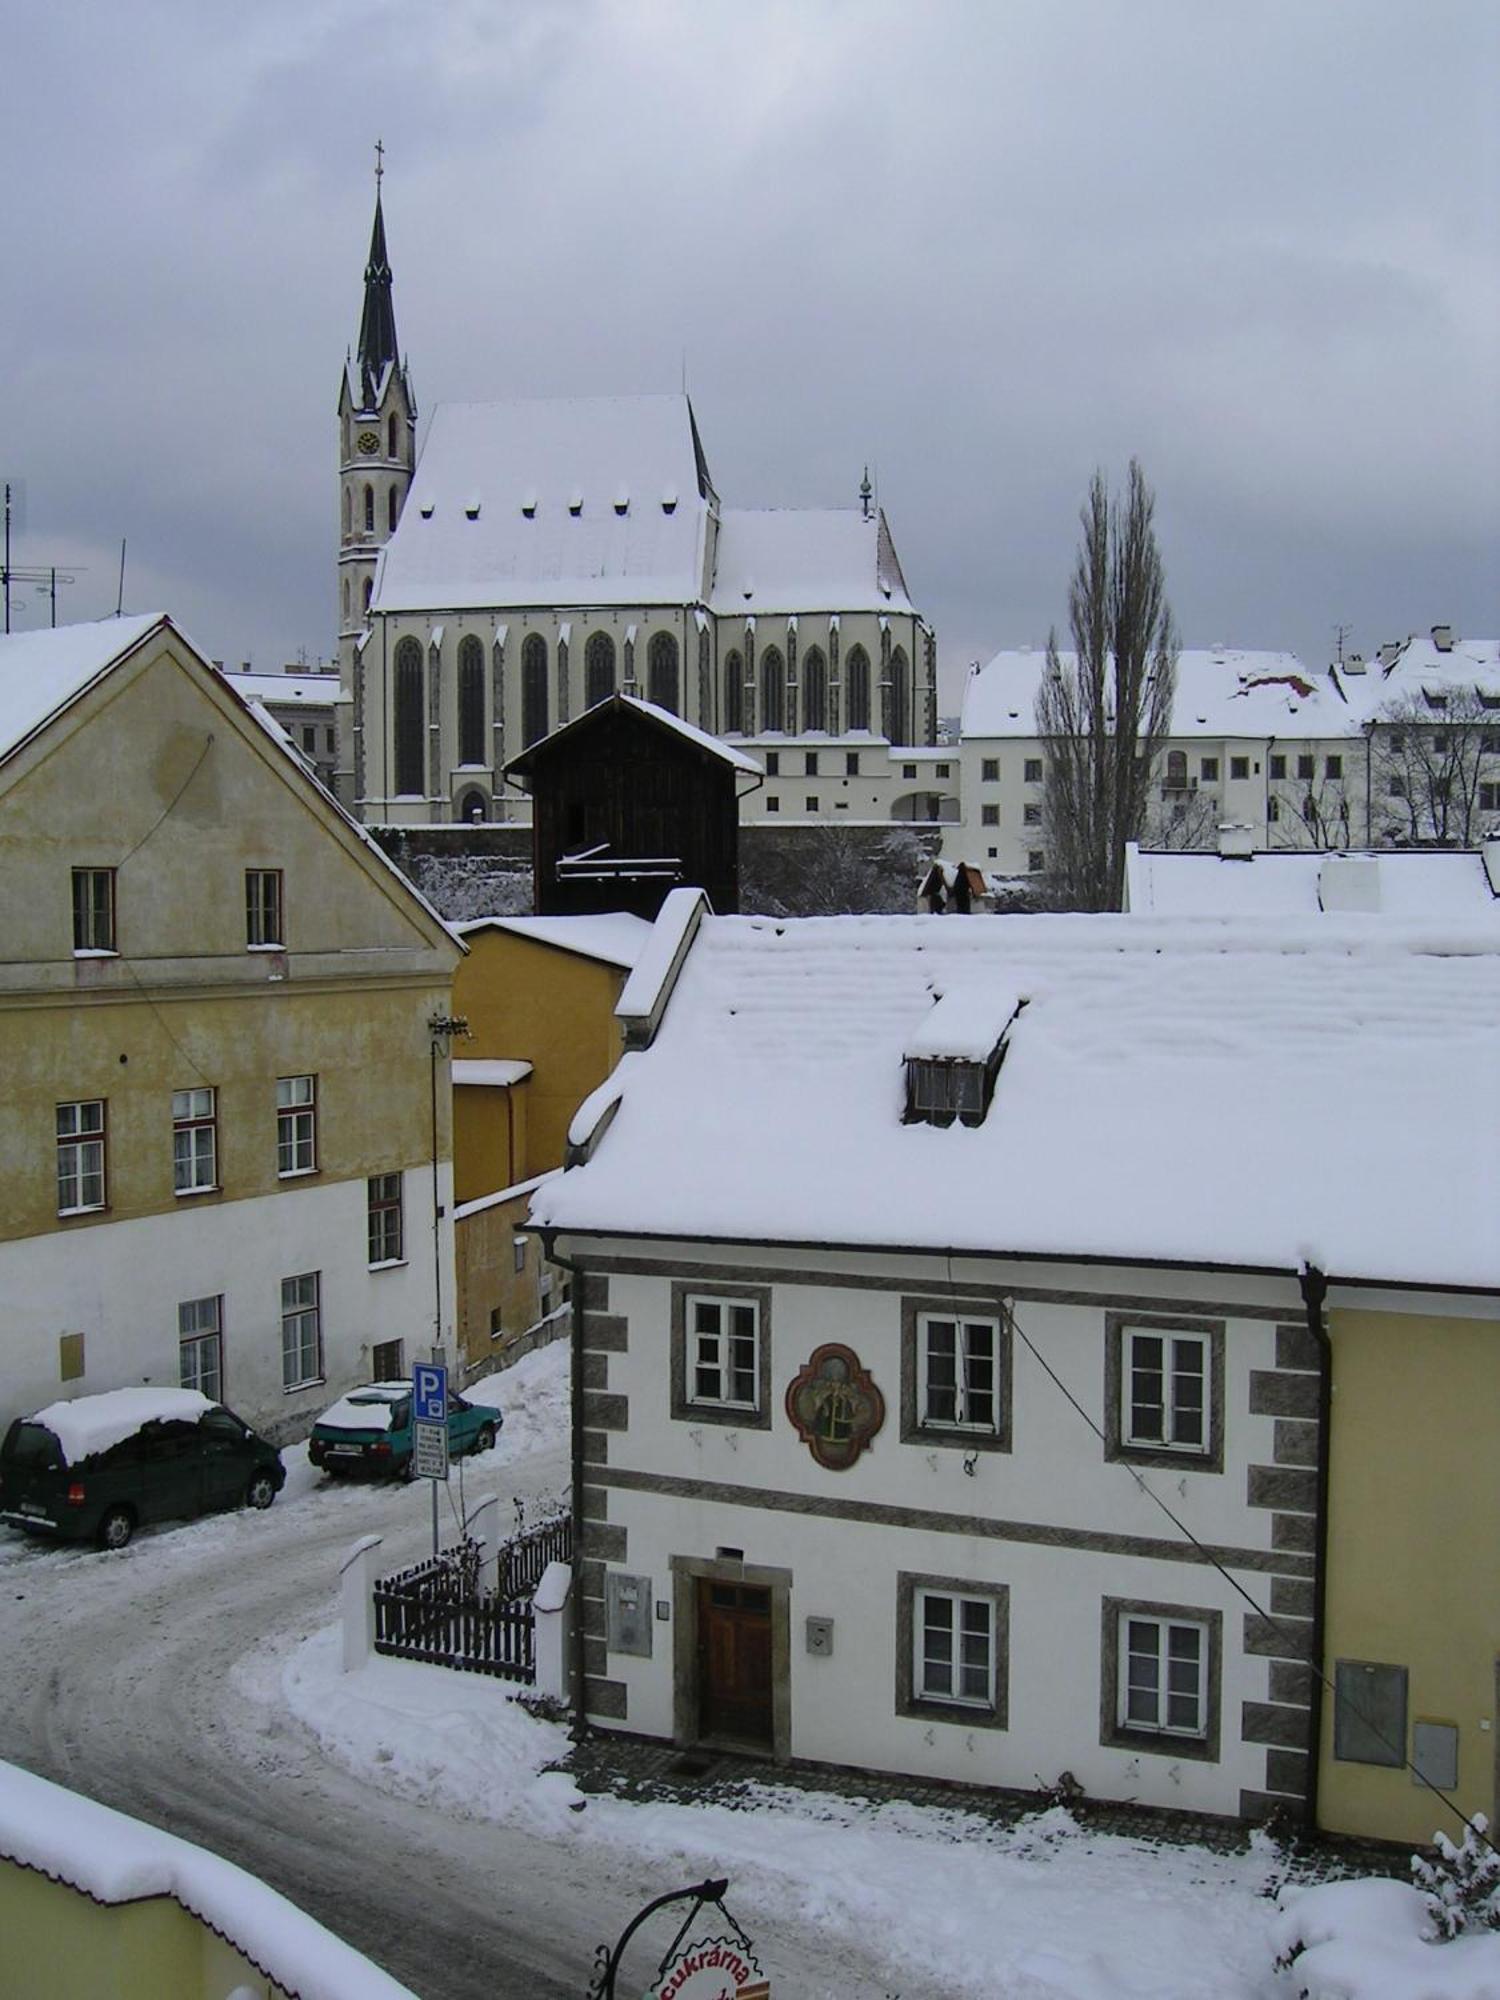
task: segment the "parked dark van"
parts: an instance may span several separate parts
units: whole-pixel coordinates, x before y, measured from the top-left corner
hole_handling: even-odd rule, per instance
[[[96,1542],[103,1548],[123,1548],[139,1525],[247,1505],[261,1509],[270,1505],[286,1479],[278,1450],[227,1409],[193,1390],[132,1388],[60,1402],[11,1424],[0,1449],[0,1519],[35,1534]]]

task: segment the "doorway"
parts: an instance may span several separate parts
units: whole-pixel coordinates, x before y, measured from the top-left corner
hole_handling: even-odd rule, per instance
[[[699,1734],[705,1738],[770,1750],[773,1743],[772,1591],[768,1588],[700,1577],[697,1587]]]

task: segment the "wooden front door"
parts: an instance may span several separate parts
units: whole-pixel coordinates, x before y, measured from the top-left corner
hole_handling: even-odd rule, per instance
[[[698,1584],[698,1650],[699,1736],[770,1748],[773,1743],[771,1590],[703,1579]]]

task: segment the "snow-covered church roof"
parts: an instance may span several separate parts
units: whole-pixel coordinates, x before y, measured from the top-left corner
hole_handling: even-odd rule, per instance
[[[541,1226],[673,1238],[1190,1263],[1289,1271],[1310,1260],[1333,1277],[1489,1288],[1500,1285],[1500,1234],[1494,1220],[1500,1165],[1500,960],[1492,924],[1325,916],[1181,924],[1141,917],[703,919],[650,1046],[626,1054],[602,1090],[618,1107],[587,1160],[537,1191],[532,1219]],[[903,1124],[904,1063],[941,995],[1024,998],[982,1125]],[[602,1093],[575,1120],[597,1124],[608,1109]]]
[[[372,606],[376,612],[479,609],[495,607],[693,604],[702,598],[711,485],[688,398],[674,395],[440,404],[436,409],[396,531],[382,554]]]
[[[720,616],[839,611],[911,612],[913,608],[882,516],[857,510],[765,509],[724,511],[721,520],[711,607]]]

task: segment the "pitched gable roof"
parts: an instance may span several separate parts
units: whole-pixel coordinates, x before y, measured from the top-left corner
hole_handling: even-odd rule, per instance
[[[176,629],[163,613],[77,624],[0,637],[0,759],[9,756],[155,631]]]

